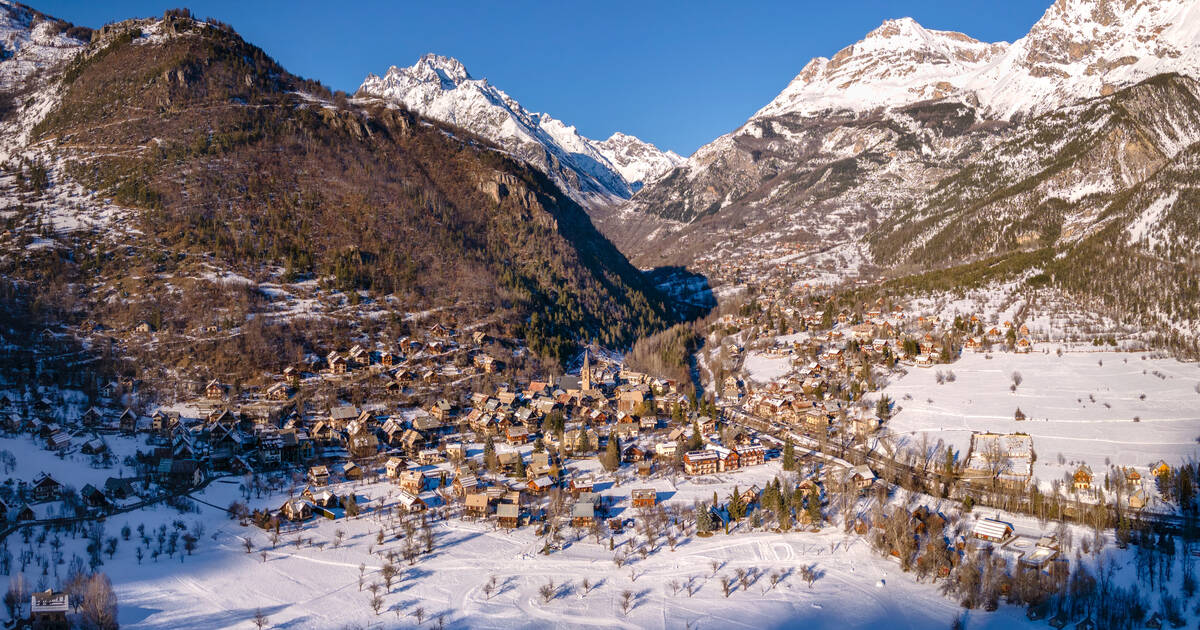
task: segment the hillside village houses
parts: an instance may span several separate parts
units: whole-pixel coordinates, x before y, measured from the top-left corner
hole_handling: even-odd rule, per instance
[[[468,361],[465,368],[438,364],[438,357],[459,351],[459,333],[436,325],[423,336],[402,339],[392,348],[369,348],[363,343],[288,367],[259,387],[208,378],[194,399],[144,415],[128,407],[114,412],[99,404],[86,412],[86,430],[41,420],[23,410],[1,410],[0,416],[18,416],[13,429],[39,431],[47,448],[99,455],[107,449],[102,435],[115,429],[149,443],[132,460],[130,483],[103,484],[86,503],[101,511],[133,498],[197,487],[212,477],[296,470],[312,489],[331,488],[341,481],[380,476],[427,504],[429,492],[445,487],[460,499],[487,493],[488,503],[472,499],[476,511],[494,516],[511,510],[490,494],[493,487],[536,495],[572,484],[562,476],[564,457],[599,457],[609,440],[621,440],[623,455],[645,476],[655,470],[652,459],[691,475],[730,471],[765,463],[766,448],[753,443],[722,444],[719,419],[688,417],[691,402],[676,382],[626,368],[585,351],[579,374],[513,383],[500,380],[494,389],[460,397],[441,376],[451,374],[448,367],[483,374],[504,364],[494,358]],[[312,390],[349,379],[370,385],[382,401],[401,399],[400,404],[312,397]],[[49,477],[29,482],[23,495],[0,497],[12,505],[54,500],[59,484]],[[328,506],[309,497],[297,497],[278,506],[279,517],[289,521],[327,513]],[[692,440],[693,427],[700,427],[700,449],[720,459],[713,470],[688,467],[681,442]],[[495,462],[488,462],[478,449],[485,442],[496,445]],[[420,391],[434,401],[418,406],[403,404]],[[451,470],[431,478],[425,474],[431,467],[450,465]],[[489,468],[509,474],[501,480],[481,474]],[[487,352],[476,344],[464,347],[475,358]],[[536,453],[523,455],[516,449],[533,443]],[[467,345],[489,340],[485,335],[472,335]],[[409,501],[406,509],[418,509],[418,501]]]

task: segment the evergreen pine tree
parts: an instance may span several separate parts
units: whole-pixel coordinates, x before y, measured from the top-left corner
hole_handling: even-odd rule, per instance
[[[493,438],[490,434],[485,441],[484,450],[484,463],[489,472],[496,473],[499,468],[499,462],[495,451],[495,447]]]
[[[616,471],[619,467],[620,463],[620,451],[619,436],[614,432],[609,434],[608,442],[602,464],[605,469],[610,472]]]
[[[526,469],[525,465],[523,461],[523,457],[518,453],[516,460],[515,465],[514,471],[518,478],[524,478],[526,475]]]
[[[782,469],[785,471],[794,471],[796,467],[795,458],[794,446],[790,438],[785,443],[782,458]]]
[[[708,533],[712,531],[713,525],[711,513],[708,506],[701,504],[697,510],[697,533]]]
[[[819,524],[822,519],[820,508],[820,499],[817,490],[814,488],[810,490],[808,495],[807,508],[809,518],[812,523]]]

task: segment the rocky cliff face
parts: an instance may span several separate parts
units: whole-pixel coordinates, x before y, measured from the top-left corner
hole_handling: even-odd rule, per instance
[[[682,162],[682,157],[620,132],[602,142],[585,138],[573,127],[546,114],[527,111],[513,98],[484,79],[474,79],[457,59],[428,54],[411,67],[392,67],[382,76],[368,75],[357,94],[365,98],[374,97],[401,104],[425,116],[463,128],[498,144],[546,174],[577,201],[588,206],[602,206],[622,201],[653,179]]]

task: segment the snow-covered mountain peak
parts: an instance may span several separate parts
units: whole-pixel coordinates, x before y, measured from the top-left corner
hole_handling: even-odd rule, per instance
[[[635,192],[645,184],[656,179],[668,171],[684,162],[684,158],[672,151],[663,151],[654,145],[631,135],[617,132],[604,141],[592,143],[614,166]]]
[[[1176,72],[1193,77],[1200,76],[1200,4],[1191,0],[1057,0],[1023,38],[1017,41],[999,62],[982,72],[967,85],[996,116],[1007,118],[1019,113],[1040,113],[1082,98],[1100,96],[1157,74]]]
[[[946,96],[955,91],[965,78],[1000,56],[1009,46],[1005,43],[983,43],[961,33],[926,29],[910,17],[885,21],[862,40],[841,50],[831,58],[818,57],[807,64],[777,98],[757,113],[755,117],[773,116],[789,113],[810,114],[832,109],[869,109]]]
[[[392,67],[382,76],[368,75],[359,89],[359,95],[379,97],[401,103],[420,114],[465,128],[496,143],[544,172],[577,201],[585,204],[608,203],[628,197],[646,182],[683,161],[678,155],[660,150],[631,136],[618,134],[601,143],[580,135],[577,128],[547,114],[528,111],[517,101],[484,79],[473,78],[462,63],[454,58],[428,53],[410,67]]]

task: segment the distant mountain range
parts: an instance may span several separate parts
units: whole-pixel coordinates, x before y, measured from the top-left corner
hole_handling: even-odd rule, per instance
[[[589,206],[619,203],[665,172],[682,163],[684,158],[629,135],[618,133],[603,141],[591,140],[579,134],[576,128],[546,114],[527,111],[517,101],[485,79],[474,79],[457,59],[429,54],[410,67],[392,67],[382,76],[368,75],[356,94],[361,97],[377,97],[401,104],[422,115],[460,127],[498,144],[543,172],[577,201]]]

